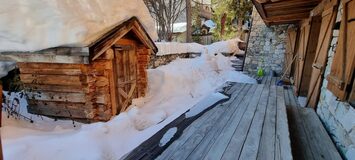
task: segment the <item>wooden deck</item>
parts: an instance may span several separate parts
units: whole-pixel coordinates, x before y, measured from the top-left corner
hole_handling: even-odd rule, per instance
[[[170,159],[238,159],[292,159],[285,104],[284,99],[284,91],[282,87],[278,87],[274,85],[258,84],[240,84],[238,83],[229,89],[232,94],[229,100],[216,106],[204,114],[185,129],[181,137],[174,141],[157,159],[161,160]]]
[[[296,160],[305,160],[303,159],[312,160],[340,160],[342,159],[334,144],[329,135],[323,126],[315,111],[311,108],[306,108],[300,107],[297,99],[291,86],[284,86],[285,92],[284,92],[288,118],[290,134],[292,150],[293,158]]]
[[[276,77],[264,77],[260,79],[261,84],[252,84],[232,83],[230,82],[219,92],[228,96],[228,100],[222,100],[211,106],[199,114],[192,117],[187,117],[185,113],[179,117],[123,158],[126,159],[156,159],[160,160],[171,159],[262,159],[312,159],[323,159],[336,160],[341,158],[334,145],[318,117],[313,109],[300,107],[297,98],[294,94],[291,86],[274,86],[280,78]],[[178,129],[171,139],[165,145],[161,145],[160,141],[164,136],[172,128]]]

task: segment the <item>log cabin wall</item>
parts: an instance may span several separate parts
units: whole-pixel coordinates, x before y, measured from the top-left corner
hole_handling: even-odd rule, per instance
[[[88,119],[96,121],[107,121],[112,115],[109,87],[109,78],[112,73],[109,61],[99,60],[90,65],[80,64],[60,64],[38,63],[19,63],[20,74],[21,80],[24,84],[25,88],[28,92],[28,110],[30,113],[49,116],[76,119]]]
[[[130,98],[126,106],[120,106],[119,101],[118,92],[116,89],[118,85],[115,77],[119,73],[113,67],[121,62],[116,62],[112,51],[108,50],[101,56],[89,64],[70,64],[48,63],[18,63],[21,80],[24,84],[25,88],[28,92],[28,110],[30,113],[49,116],[94,121],[107,121],[114,115],[125,110],[134,98],[145,96],[147,88],[147,69],[149,61],[150,50],[143,46],[139,46],[135,53],[138,57],[135,65],[137,65],[137,82],[135,93],[137,95]]]

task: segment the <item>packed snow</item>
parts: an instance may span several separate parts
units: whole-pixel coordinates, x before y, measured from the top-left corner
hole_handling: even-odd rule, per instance
[[[189,110],[191,110],[191,115],[197,114],[205,108],[201,104],[211,105],[215,101],[207,103],[201,101],[214,95],[216,101],[226,97],[213,92],[227,81],[243,82],[248,83],[255,83],[255,80],[241,73],[234,70],[231,66],[231,61],[232,57],[226,57],[218,53],[210,54],[206,52],[199,57],[191,59],[178,59],[166,65],[153,69],[148,69],[148,92],[146,96],[142,98],[134,99],[132,104],[127,111],[119,114],[107,122],[101,122],[90,124],[81,124],[76,121],[73,128],[72,121],[61,120],[55,121],[51,119],[37,116],[26,113],[26,101],[17,94],[13,93],[8,98],[11,102],[17,95],[19,101],[15,103],[10,103],[10,108],[18,110],[26,117],[33,119],[34,123],[31,123],[22,117],[16,119],[11,116],[7,119],[7,113],[3,111],[3,127],[1,127],[1,133],[5,159],[9,160],[30,159],[28,160],[39,159],[65,160],[88,159],[118,159],[125,155],[142,143],[172,121]],[[166,136],[166,142],[173,135],[173,131]],[[193,106],[197,107],[195,109],[191,109]]]
[[[238,38],[231,39],[231,40],[216,42],[209,45],[203,45],[196,43],[189,43],[169,42],[157,42],[156,45],[158,47],[158,51],[157,55],[159,56],[171,54],[188,53],[206,53],[210,54],[217,53],[236,53],[240,52],[238,45],[239,42],[243,42]]]
[[[64,46],[86,46],[96,40],[111,29],[134,16],[138,18],[154,41],[157,37],[154,21],[142,0],[111,0],[107,1],[99,0],[29,0],[1,0],[0,11],[0,51],[34,51],[53,47]]]
[[[165,133],[160,141],[159,146],[164,146],[173,138],[177,131],[177,127],[172,127],[174,128],[171,128]]]
[[[215,92],[207,96],[198,103],[186,113],[185,114],[185,115],[187,118],[192,117],[200,113],[217,102],[221,100],[229,98],[227,96],[222,94],[218,92]]]

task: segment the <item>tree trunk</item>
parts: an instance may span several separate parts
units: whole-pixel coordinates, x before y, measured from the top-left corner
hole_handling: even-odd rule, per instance
[[[186,42],[192,42],[192,15],[191,0],[186,0],[186,17],[187,21],[186,32]]]

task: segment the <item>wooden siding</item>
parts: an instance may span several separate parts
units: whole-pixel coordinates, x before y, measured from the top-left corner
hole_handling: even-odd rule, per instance
[[[322,16],[322,20],[318,42],[317,46],[316,55],[314,61],[312,65],[312,71],[308,93],[307,97],[308,105],[311,107],[316,108],[320,94],[320,90],[323,80],[325,68],[327,63],[328,53],[332,36],[333,27],[335,23],[336,18],[338,9],[338,0],[332,0],[330,3],[327,0],[323,1],[328,3],[323,3],[319,5],[325,6],[324,11],[320,13]]]
[[[63,117],[77,119],[108,120],[112,116],[110,105],[111,107],[109,87],[109,75],[112,74],[108,61],[99,60],[91,65],[77,64],[60,64],[38,63],[18,63],[21,72],[20,77],[25,86],[28,91],[29,106],[28,108],[30,113],[58,117]]]

